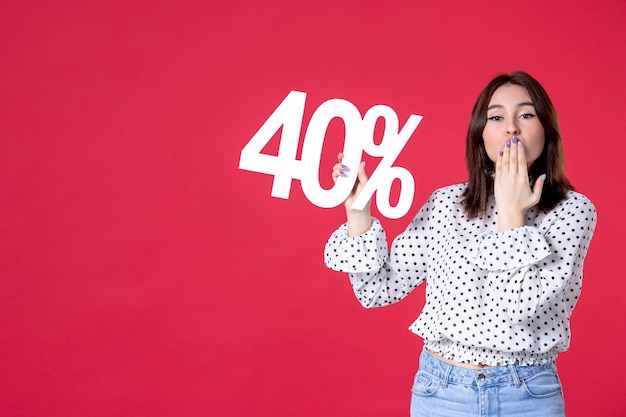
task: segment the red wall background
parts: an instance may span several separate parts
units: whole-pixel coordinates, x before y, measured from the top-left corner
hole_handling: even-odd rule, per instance
[[[304,126],[317,106],[331,98],[345,98],[364,112],[376,103],[390,105],[404,122],[411,113],[425,116],[396,163],[411,170],[417,184],[411,213],[399,220],[382,220],[391,236],[399,233],[434,188],[465,180],[464,137],[471,107],[482,86],[495,74],[520,69],[530,72],[547,88],[558,110],[564,136],[568,176],[598,207],[599,223],[586,264],[583,296],[573,316],[573,346],[558,359],[570,416],[626,416],[622,376],[626,370],[625,343],[624,195],[626,32],[626,1],[499,1],[239,1],[0,1],[0,13],[0,416],[408,416],[409,392],[422,341],[407,330],[423,304],[423,288],[398,305],[372,311],[360,308],[345,277],[324,268],[322,254],[326,238],[343,219],[342,209],[320,209],[307,201],[295,180],[288,201],[269,197],[273,177],[238,169],[240,151],[290,90],[308,92]],[[342,127],[332,123],[324,146],[321,172],[327,186],[335,154],[342,147]]]

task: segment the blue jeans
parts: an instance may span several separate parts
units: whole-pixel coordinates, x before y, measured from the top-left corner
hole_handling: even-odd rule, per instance
[[[441,360],[424,349],[420,357],[420,365],[412,387],[411,417],[511,417],[515,416],[565,417],[565,409],[561,385],[556,368],[553,362],[544,365],[526,366],[511,365],[481,369],[469,369],[453,365]]]

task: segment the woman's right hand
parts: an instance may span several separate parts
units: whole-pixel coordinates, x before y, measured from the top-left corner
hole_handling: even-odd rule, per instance
[[[351,192],[344,202],[348,224],[348,236],[357,236],[362,234],[370,228],[372,223],[371,212],[371,198],[362,210],[356,210],[351,208],[354,202],[364,187],[368,180],[365,170],[365,162],[360,162],[358,169],[357,178],[354,186]],[[333,166],[332,177],[335,183],[340,176],[345,176],[345,174],[350,168],[342,164],[343,157],[343,153],[338,153],[338,163]]]

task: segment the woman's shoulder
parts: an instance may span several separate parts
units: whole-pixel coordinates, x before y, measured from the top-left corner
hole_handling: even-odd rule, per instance
[[[569,190],[566,192],[566,196],[564,200],[560,203],[565,206],[576,206],[582,208],[586,207],[595,210],[595,206],[587,196],[579,192],[573,190]]]
[[[560,206],[565,212],[570,213],[577,213],[581,215],[589,214],[594,220],[596,216],[596,209],[594,205],[590,199],[585,195],[579,192],[571,190],[567,190],[565,199],[561,201],[557,207]]]
[[[579,192],[571,190],[566,191],[565,198],[558,203],[548,214],[547,212],[548,217],[545,219],[554,218],[558,218],[567,221],[585,222],[593,225],[596,221],[597,215],[595,206],[587,196]]]

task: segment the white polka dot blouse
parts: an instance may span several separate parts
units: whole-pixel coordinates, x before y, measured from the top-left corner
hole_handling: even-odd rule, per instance
[[[551,211],[546,213],[531,209],[526,213],[525,226],[498,233],[498,214],[493,202],[485,214],[471,220],[466,217],[461,204],[461,196],[467,183],[442,188],[435,191],[413,219],[405,231],[398,236],[389,251],[385,231],[375,218],[371,228],[361,236],[347,237],[347,224],[339,227],[330,237],[325,248],[325,263],[331,269],[348,273],[355,295],[365,308],[385,306],[401,300],[421,283],[426,280],[426,303],[420,315],[409,329],[424,339],[425,347],[460,362],[495,366],[508,364],[533,365],[553,361],[558,353],[568,349],[570,342],[570,315],[580,295],[584,260],[596,225],[596,209],[584,195],[572,191]]]

